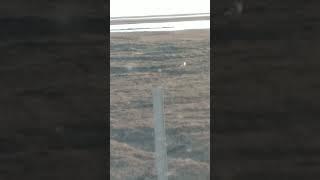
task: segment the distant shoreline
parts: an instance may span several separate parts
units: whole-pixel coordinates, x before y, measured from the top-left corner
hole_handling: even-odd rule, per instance
[[[111,19],[110,26],[110,32],[114,33],[116,32],[120,33],[127,32],[134,32],[141,31],[145,32],[150,31],[176,31],[192,29],[210,29],[210,15],[207,13],[200,13],[198,14],[186,14],[182,15],[182,14],[151,16],[139,17],[129,17],[115,18]]]
[[[154,31],[140,32],[142,31],[132,32],[114,32],[110,34],[111,38],[116,38],[130,36],[138,37],[141,36],[141,37],[144,36],[145,39],[149,39],[154,36],[161,37],[162,39],[166,39],[167,36],[174,36],[178,35],[179,37],[183,37],[183,39],[190,39],[195,40],[193,39],[203,38],[203,36],[207,36],[210,37],[210,30],[208,29],[185,29],[187,30],[179,31]],[[151,37],[149,37],[145,36],[143,35],[147,35]]]
[[[110,27],[110,32],[114,33],[115,32],[120,32],[118,33],[127,32],[136,32],[143,31],[141,32],[156,31],[177,31],[193,29],[210,29],[210,20],[198,20],[196,21],[187,21],[167,22],[147,23],[128,24],[112,25]]]
[[[161,19],[150,19],[132,20],[121,20],[112,22],[111,20],[110,25],[114,25],[129,24],[147,23],[153,23],[170,22],[188,21],[211,20],[210,19],[210,17],[204,16],[200,16],[202,17],[185,17]]]
[[[121,17],[114,18],[110,18],[110,25],[127,24],[147,23],[167,22],[187,21],[202,20],[209,20],[210,18],[210,14],[208,13],[200,13],[198,14],[185,14],[163,15],[143,16]]]

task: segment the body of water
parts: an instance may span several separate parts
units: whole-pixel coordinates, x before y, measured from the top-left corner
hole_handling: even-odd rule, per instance
[[[122,17],[112,18],[110,20],[111,24],[110,29],[111,32],[130,32],[153,31],[175,31],[191,29],[210,29],[210,17],[209,13],[201,13],[199,14],[184,14],[170,15],[148,16]]]

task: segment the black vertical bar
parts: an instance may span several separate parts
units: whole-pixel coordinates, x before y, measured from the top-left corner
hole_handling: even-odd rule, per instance
[[[107,98],[106,117],[107,117],[106,124],[107,133],[106,146],[106,152],[105,150],[106,156],[106,175],[107,179],[110,179],[110,7],[110,0],[105,0],[105,4],[106,4],[105,8],[106,12],[106,22],[107,20],[106,29],[106,72],[106,76]]]
[[[0,60],[0,180],[18,179],[22,180],[27,179],[68,180],[72,179],[83,180],[91,179],[106,180],[105,172],[106,120],[106,65],[105,60],[106,56],[105,35],[106,16],[103,8],[106,4],[102,1],[66,1],[62,0],[50,1],[33,1],[5,0],[0,2],[1,11],[0,24]]]
[[[213,6],[215,1],[210,1],[210,179],[214,179],[214,155],[215,155],[214,151],[215,145],[214,147],[215,140],[214,142],[215,135],[214,137],[214,132],[215,112],[215,89],[215,80],[214,82],[215,77],[214,75],[215,71],[215,67],[214,50],[214,41],[215,37],[214,28],[215,30],[214,21],[214,11],[215,13]]]

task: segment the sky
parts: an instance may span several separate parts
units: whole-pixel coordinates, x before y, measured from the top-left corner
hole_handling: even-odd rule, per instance
[[[156,15],[179,14],[205,13],[210,13],[210,0],[110,0],[110,17],[132,16],[141,16]]]

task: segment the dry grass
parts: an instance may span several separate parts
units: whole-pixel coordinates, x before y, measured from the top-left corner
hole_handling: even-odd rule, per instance
[[[151,172],[147,169],[153,167],[154,162],[146,159],[150,158],[154,150],[153,137],[152,100],[151,89],[155,86],[162,86],[165,91],[165,106],[167,137],[168,144],[169,170],[173,172],[171,179],[191,178],[196,179],[209,179],[209,169],[209,95],[209,31],[205,30],[191,31],[151,33],[119,33],[111,34],[111,80],[110,84],[111,104],[111,139],[127,145],[119,146],[117,148],[136,148],[136,152],[141,154],[139,158],[134,157],[134,153],[125,151],[123,155],[128,162],[123,167],[126,171],[115,170],[113,178],[128,176],[132,170],[136,173],[135,180],[144,172]],[[112,149],[110,159],[115,160],[117,152]],[[188,170],[189,166],[193,171]],[[122,172],[121,175],[115,172]]]

